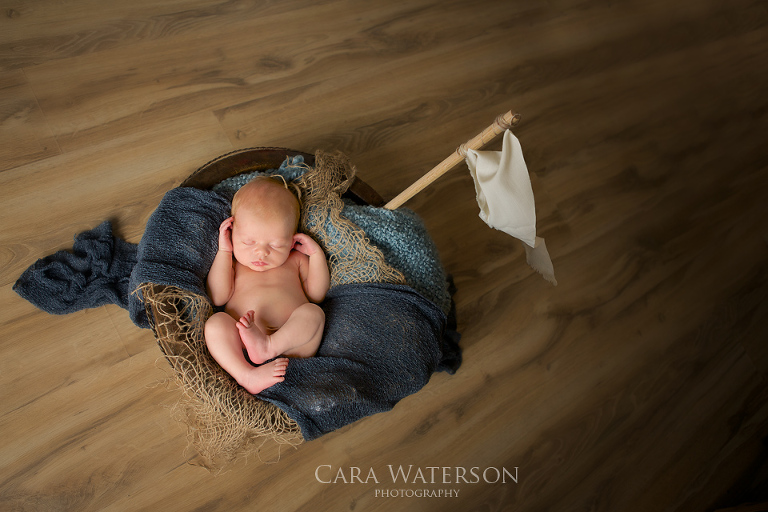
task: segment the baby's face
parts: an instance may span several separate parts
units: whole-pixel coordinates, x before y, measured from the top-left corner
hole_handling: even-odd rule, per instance
[[[233,253],[236,260],[241,264],[255,271],[261,272],[281,266],[287,261],[294,244],[294,231],[290,221],[275,215],[261,216],[256,215],[244,208],[236,214],[232,228]]]

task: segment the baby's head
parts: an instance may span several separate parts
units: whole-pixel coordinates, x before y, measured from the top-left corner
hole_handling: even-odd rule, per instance
[[[284,214],[286,218],[291,219],[294,226],[294,232],[298,227],[300,214],[299,189],[293,184],[288,184],[285,179],[278,175],[273,176],[257,176],[240,188],[234,196],[231,210],[232,216],[236,218],[236,211],[242,208],[250,212],[267,216],[272,213]]]
[[[233,198],[232,207],[232,239],[235,259],[242,264],[254,270],[261,271],[280,266],[286,261],[293,246],[293,237],[298,227],[300,212],[299,198],[289,189],[288,184],[280,177],[257,177],[239,189]]]

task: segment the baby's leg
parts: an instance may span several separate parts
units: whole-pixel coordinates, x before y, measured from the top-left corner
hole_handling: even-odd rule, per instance
[[[249,311],[240,321],[237,325],[243,343],[246,347],[250,359],[256,363],[268,360],[279,355],[286,355],[296,357],[312,357],[316,352],[322,338],[325,316],[321,308],[314,303],[305,303],[295,309],[284,325],[271,335],[266,335],[254,324],[254,311]]]
[[[313,303],[305,303],[294,311],[284,325],[272,335],[273,343],[284,346],[282,354],[294,357],[310,357],[315,355],[319,347],[324,330],[325,314],[319,306]]]
[[[281,354],[276,353],[272,344],[271,337],[262,331],[261,327],[256,323],[254,310],[249,310],[246,314],[242,316],[235,326],[239,333],[239,336],[248,354],[249,359],[257,365]]]
[[[226,313],[219,312],[209,318],[204,327],[205,340],[209,351],[214,359],[243,387],[251,394],[256,394],[277,383],[283,381],[289,359],[281,358],[257,367],[252,366],[246,359],[243,353],[244,346],[240,336],[236,321]]]

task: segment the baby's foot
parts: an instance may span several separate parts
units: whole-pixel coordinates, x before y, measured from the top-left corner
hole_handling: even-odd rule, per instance
[[[274,353],[271,341],[271,337],[262,332],[260,328],[254,323],[254,311],[251,310],[241,317],[236,326],[240,334],[241,340],[247,351],[249,359],[255,364],[260,364],[278,355],[278,353]]]
[[[284,381],[284,376],[286,372],[289,360],[286,358],[278,358],[266,364],[256,367],[245,376],[239,384],[245,388],[250,394],[256,394],[272,386],[277,383]]]

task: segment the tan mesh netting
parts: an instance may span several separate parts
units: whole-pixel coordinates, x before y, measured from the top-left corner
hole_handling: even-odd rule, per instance
[[[387,264],[381,251],[368,242],[362,229],[340,215],[343,207],[341,196],[348,189],[354,178],[356,170],[345,155],[338,152],[334,153],[316,152],[315,168],[309,170],[296,182],[302,190],[302,229],[313,237],[323,248],[327,255],[331,277],[331,286],[354,283],[385,282],[390,283],[405,284],[405,278],[401,272]]]
[[[212,307],[207,298],[178,288],[147,283],[138,290],[143,297],[156,339],[173,370],[175,383],[182,393],[173,410],[173,415],[186,424],[189,442],[200,453],[203,465],[211,469],[220,469],[237,458],[258,451],[265,441],[272,441],[280,445],[299,445],[303,440],[298,425],[278,407],[247,393],[209,355],[203,335],[204,322],[212,313]],[[387,264],[380,250],[368,242],[362,229],[339,215],[344,205],[341,197],[354,179],[355,169],[344,154],[317,152],[314,168],[309,168],[298,182],[302,192],[302,229],[316,239],[328,255],[332,286],[351,283],[380,282],[403,284],[405,280],[401,272]]]

